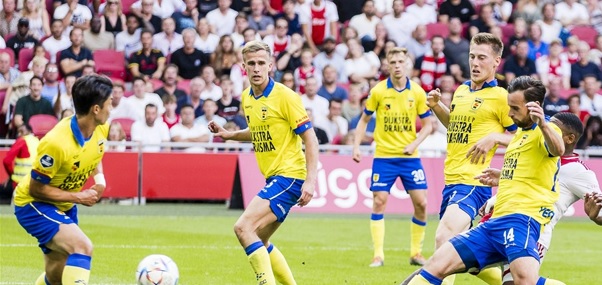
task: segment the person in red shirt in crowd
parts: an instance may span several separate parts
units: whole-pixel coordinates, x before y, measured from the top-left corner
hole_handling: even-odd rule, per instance
[[[17,128],[18,138],[8,152],[3,160],[3,164],[7,174],[9,175],[9,179],[0,190],[0,201],[10,201],[12,197],[13,191],[22,178],[31,171],[33,160],[36,156],[39,139],[33,135],[31,127],[26,124],[24,124]]]
[[[315,55],[319,53],[319,46],[321,46],[326,38],[330,36],[337,39],[338,33],[338,21],[339,19],[336,5],[331,2],[323,0],[313,0],[311,4],[302,6],[301,9],[299,18],[305,38],[309,47]]]

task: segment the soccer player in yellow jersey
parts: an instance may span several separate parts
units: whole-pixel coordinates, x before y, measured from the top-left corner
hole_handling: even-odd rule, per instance
[[[78,226],[77,205],[93,206],[102,195],[106,185],[102,170],[101,164],[109,128],[107,122],[111,108],[112,83],[108,78],[94,75],[82,77],[75,82],[72,94],[76,114],[60,121],[40,142],[31,172],[18,184],[15,195],[15,214],[19,223],[30,234],[38,239],[39,246],[44,253],[45,271],[36,281],[36,285],[52,284],[77,285],[89,284],[92,249],[92,243]],[[94,175],[95,185],[89,189],[81,190],[90,175]]]
[[[277,279],[280,284],[296,284],[296,283],[283,255],[269,240],[287,216],[291,207],[297,204],[302,207],[308,204],[313,196],[317,174],[318,152],[318,142],[307,114],[298,94],[269,77],[268,73],[272,68],[271,51],[268,45],[259,41],[250,41],[242,49],[244,67],[249,77],[251,87],[244,90],[241,99],[241,106],[248,124],[248,129],[230,132],[211,120],[208,126],[215,135],[227,140],[252,141],[259,168],[266,179],[266,184],[249,204],[234,226],[234,230],[240,243],[244,248],[252,267],[256,274],[257,284],[264,285],[275,285]],[[301,143],[305,142],[305,155]]]
[[[376,149],[372,170],[371,190],[373,194],[373,208],[370,225],[374,250],[373,260],[370,267],[384,266],[384,252],[383,248],[385,231],[384,214],[390,189],[399,176],[406,191],[410,195],[414,208],[414,214],[410,228],[411,240],[410,265],[424,265],[424,259],[421,254],[427,218],[426,213],[426,195],[427,185],[424,171],[417,150],[418,146],[432,131],[431,113],[426,104],[426,93],[418,84],[409,80],[406,74],[407,52],[406,48],[393,48],[385,55],[389,65],[390,77],[377,84],[371,91],[366,103],[365,109],[357,125],[357,133],[354,140],[353,159],[358,163],[361,159],[359,146],[365,134],[367,124],[372,119],[372,114],[376,111],[376,125],[374,138],[376,143]],[[420,132],[416,133],[416,117],[421,117],[422,128]]]
[[[564,153],[564,145],[560,128],[554,124],[547,122],[542,107],[546,89],[540,81],[527,76],[522,76],[513,80],[508,88],[508,104],[510,108],[509,115],[516,125],[520,128],[509,143],[505,156],[492,218],[484,223],[453,238],[440,247],[428,261],[420,273],[409,282],[410,285],[425,284],[441,284],[443,278],[451,274],[465,271],[471,268],[481,268],[487,265],[505,261],[509,262],[515,284],[547,285],[564,283],[539,276],[540,259],[537,243],[543,225],[549,222],[554,215],[553,204],[559,198],[556,186],[559,167],[559,156]]]

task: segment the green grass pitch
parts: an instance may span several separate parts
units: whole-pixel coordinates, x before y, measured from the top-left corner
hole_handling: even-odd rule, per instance
[[[154,204],[143,206],[122,206],[101,204],[91,208],[80,207],[80,225],[95,245],[92,267],[91,284],[135,284],[135,272],[138,262],[147,255],[156,253],[170,256],[178,265],[180,272],[180,285],[228,285],[254,284],[254,277],[243,250],[239,245],[232,231],[232,226],[241,211],[226,210],[223,205],[179,204]],[[372,255],[368,215],[315,215],[292,213],[272,239],[285,255],[299,284],[328,285],[364,284],[368,285],[397,284],[416,268],[408,265],[409,245],[409,217],[387,215],[385,248],[386,262],[383,268],[368,268]],[[568,284],[598,284],[602,229],[585,219],[564,219],[556,228],[552,246],[541,271],[542,275],[561,280]],[[0,284],[32,284],[43,269],[42,254],[36,245],[35,239],[30,236],[18,225],[10,207],[3,205],[0,209]],[[426,256],[432,255],[437,221],[434,217],[429,220],[424,249]],[[471,275],[461,275],[456,280],[456,284],[485,284]]]

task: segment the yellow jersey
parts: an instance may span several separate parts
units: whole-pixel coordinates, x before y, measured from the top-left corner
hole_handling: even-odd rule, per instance
[[[531,128],[518,130],[508,147],[505,156],[498,189],[496,202],[494,208],[493,218],[517,213],[527,215],[542,224],[548,223],[554,215],[553,204],[559,199],[556,185],[559,168],[559,157],[552,156],[548,151],[541,129],[535,123]],[[548,126],[561,135],[561,130],[554,124],[548,122]]]
[[[109,124],[97,126],[90,138],[84,138],[78,125],[76,115],[62,120],[48,133],[41,139],[31,172],[23,178],[16,188],[14,201],[16,206],[24,206],[31,202],[38,201],[29,194],[30,179],[34,179],[42,183],[70,192],[79,192],[85,183],[101,161],[105,151],[106,140],[108,136]],[[56,202],[42,201],[56,205],[59,210],[66,211],[73,207],[73,203],[67,202]]]
[[[378,83],[371,91],[366,103],[364,113],[370,116],[376,111],[376,125],[374,133],[374,139],[376,143],[375,158],[388,158],[419,157],[417,148],[414,153],[410,155],[403,155],[403,148],[413,142],[416,138],[416,123],[417,117],[425,118],[431,115],[430,110],[426,104],[426,92],[421,88],[419,84],[407,79],[406,86],[401,90],[395,89],[390,78]]]
[[[508,115],[509,109],[507,102],[508,93],[506,89],[497,86],[497,80],[485,83],[480,90],[470,90],[470,80],[459,86],[455,92],[450,107],[449,124],[447,130],[447,154],[444,172],[446,185],[456,184],[475,185],[482,185],[474,177],[482,173],[482,171],[489,167],[491,160],[495,153],[497,146],[491,149],[486,156],[485,164],[472,164],[466,156],[471,147],[477,142],[491,133],[503,133],[507,130],[512,131],[516,130],[516,126]]]
[[[241,103],[249,129],[256,158],[261,172],[266,179],[273,176],[281,176],[304,180],[306,176],[306,162],[304,153],[302,149],[302,138],[298,135],[308,130],[311,131],[312,125],[299,95],[282,84],[274,82],[271,78],[264,92],[256,97],[251,88],[244,90],[241,97]]]

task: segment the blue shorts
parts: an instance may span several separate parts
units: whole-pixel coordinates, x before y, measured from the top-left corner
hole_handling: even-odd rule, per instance
[[[272,176],[266,180],[266,185],[259,191],[258,196],[259,197],[270,201],[270,207],[272,211],[276,216],[278,222],[283,222],[286,218],[291,208],[299,202],[297,202],[301,195],[301,190],[304,180],[279,176]]]
[[[532,257],[539,261],[540,259],[537,243],[542,225],[532,218],[528,216],[520,214],[513,214],[497,218],[491,219],[480,225],[451,239],[450,241],[457,251],[467,268],[477,268],[481,269],[491,264],[502,262],[511,262],[518,258],[525,257]]]
[[[472,220],[477,216],[478,211],[492,195],[492,191],[491,187],[460,184],[452,184],[450,185],[446,185],[442,192],[443,197],[439,215],[440,220],[442,218],[446,210],[449,205],[458,204],[459,208],[468,214]]]
[[[29,234],[38,239],[39,246],[45,254],[46,254],[52,251],[45,246],[49,242],[50,242],[59,230],[59,226],[62,224],[78,224],[77,212],[77,208],[75,205],[69,210],[65,212],[60,211],[55,205],[41,202],[33,202],[23,206],[15,206],[15,214],[19,223]]]
[[[401,179],[403,186],[406,191],[411,190],[426,190],[428,187],[423,167],[419,158],[373,158],[372,175],[370,190],[373,191],[385,191],[389,192],[398,177]]]

